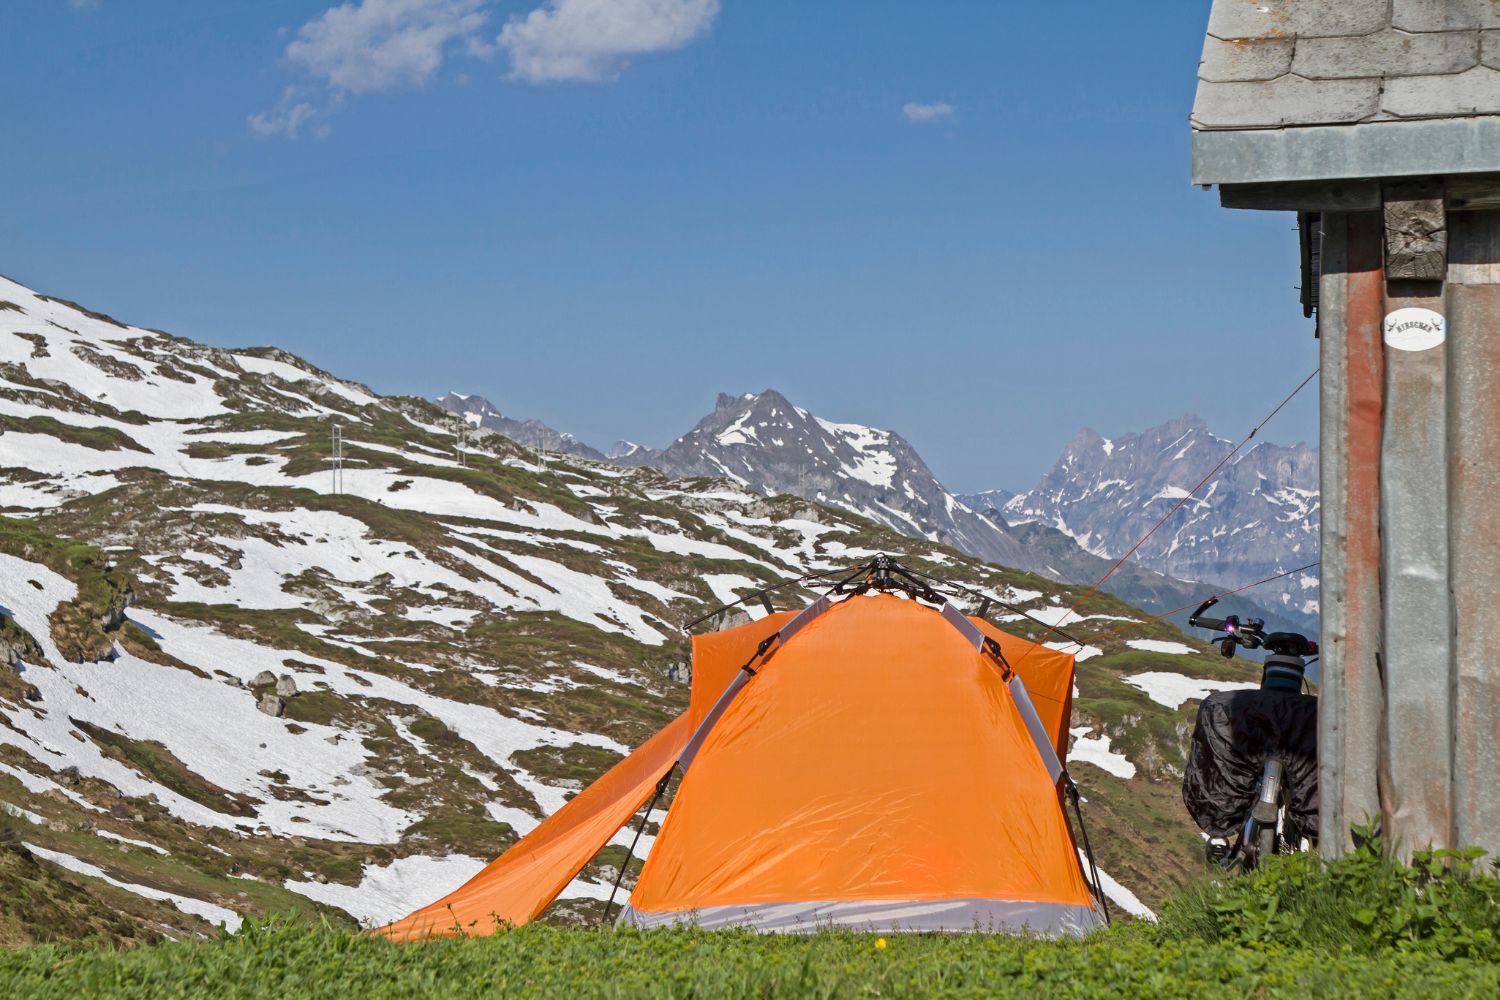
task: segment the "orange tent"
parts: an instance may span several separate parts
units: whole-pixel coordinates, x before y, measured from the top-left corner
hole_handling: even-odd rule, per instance
[[[620,919],[638,928],[690,923],[703,927],[748,926],[767,931],[798,931],[833,925],[882,930],[1026,930],[1046,934],[1085,933],[1105,920],[1080,867],[1060,793],[1074,666],[1073,657],[1014,637],[945,603],[936,609],[904,595],[868,593],[818,601],[797,615],[788,612],[694,639],[690,709],[456,891],[381,931],[398,940],[453,932],[482,933],[535,918],[676,768],[683,780]]]

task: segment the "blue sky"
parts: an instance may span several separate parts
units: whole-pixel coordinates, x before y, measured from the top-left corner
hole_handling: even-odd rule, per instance
[[[1029,488],[1081,426],[1121,434],[1192,411],[1236,439],[1317,364],[1311,322],[1301,318],[1293,217],[1219,209],[1216,195],[1188,185],[1188,121],[1207,0],[1138,4],[985,0],[359,0],[332,10],[326,0],[12,0],[0,8],[4,218],[0,231],[0,273],[131,321],[224,346],[275,344],[385,393],[480,392],[510,415],[538,418],[604,447],[618,437],[662,446],[711,409],[716,394],[776,388],[824,417],[898,429],[952,489]],[[1316,440],[1315,393],[1307,393],[1264,433],[1273,441]]]

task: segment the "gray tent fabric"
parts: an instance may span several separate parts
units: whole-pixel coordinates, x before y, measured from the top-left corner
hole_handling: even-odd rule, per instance
[[[695,927],[706,930],[743,926],[760,932],[809,933],[829,928],[888,933],[986,931],[1033,934],[1052,937],[1081,935],[1104,926],[1104,918],[1096,908],[1058,903],[987,899],[816,901],[710,907],[693,911],[644,913],[627,904],[617,921],[618,925],[643,929],[677,926]]]

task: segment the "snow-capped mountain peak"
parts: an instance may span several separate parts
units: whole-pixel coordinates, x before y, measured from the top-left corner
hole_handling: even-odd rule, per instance
[[[944,488],[913,447],[895,432],[856,423],[836,422],[816,416],[770,388],[758,393],[719,394],[712,412],[663,451],[639,450],[616,459],[627,464],[655,466],[676,478],[698,476],[722,477],[765,495],[792,494],[861,514],[908,535],[940,542],[987,560],[1030,569],[1042,569],[1003,524],[977,514]]]
[[[434,400],[438,405],[458,415],[473,427],[500,433],[526,447],[539,451],[564,453],[600,461],[606,457],[603,453],[580,441],[571,433],[558,431],[538,420],[518,420],[507,417],[492,403],[481,395],[450,392]]]
[[[1315,561],[1318,553],[1318,455],[1306,443],[1288,447],[1263,441],[1239,453],[1133,556],[1139,564],[1179,578],[1238,586]],[[1004,503],[1003,516],[1013,524],[1036,522],[1062,531],[1098,557],[1116,558],[1126,551],[1234,449],[1234,442],[1214,435],[1204,420],[1192,414],[1111,441],[1086,428],[1072,439],[1054,466],[1033,489]],[[1268,585],[1253,596],[1300,627],[1308,627],[1318,614],[1316,577],[1298,577]]]

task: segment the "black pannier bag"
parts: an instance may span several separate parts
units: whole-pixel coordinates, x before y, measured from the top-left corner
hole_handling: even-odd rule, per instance
[[[1285,784],[1287,791],[1286,840],[1294,846],[1302,836],[1316,843],[1319,802],[1317,766],[1317,697],[1289,691],[1263,689],[1219,692],[1207,696],[1200,705],[1183,783],[1183,802],[1195,822],[1210,837],[1227,837],[1240,829],[1253,804],[1265,761],[1274,754],[1285,765]]]

